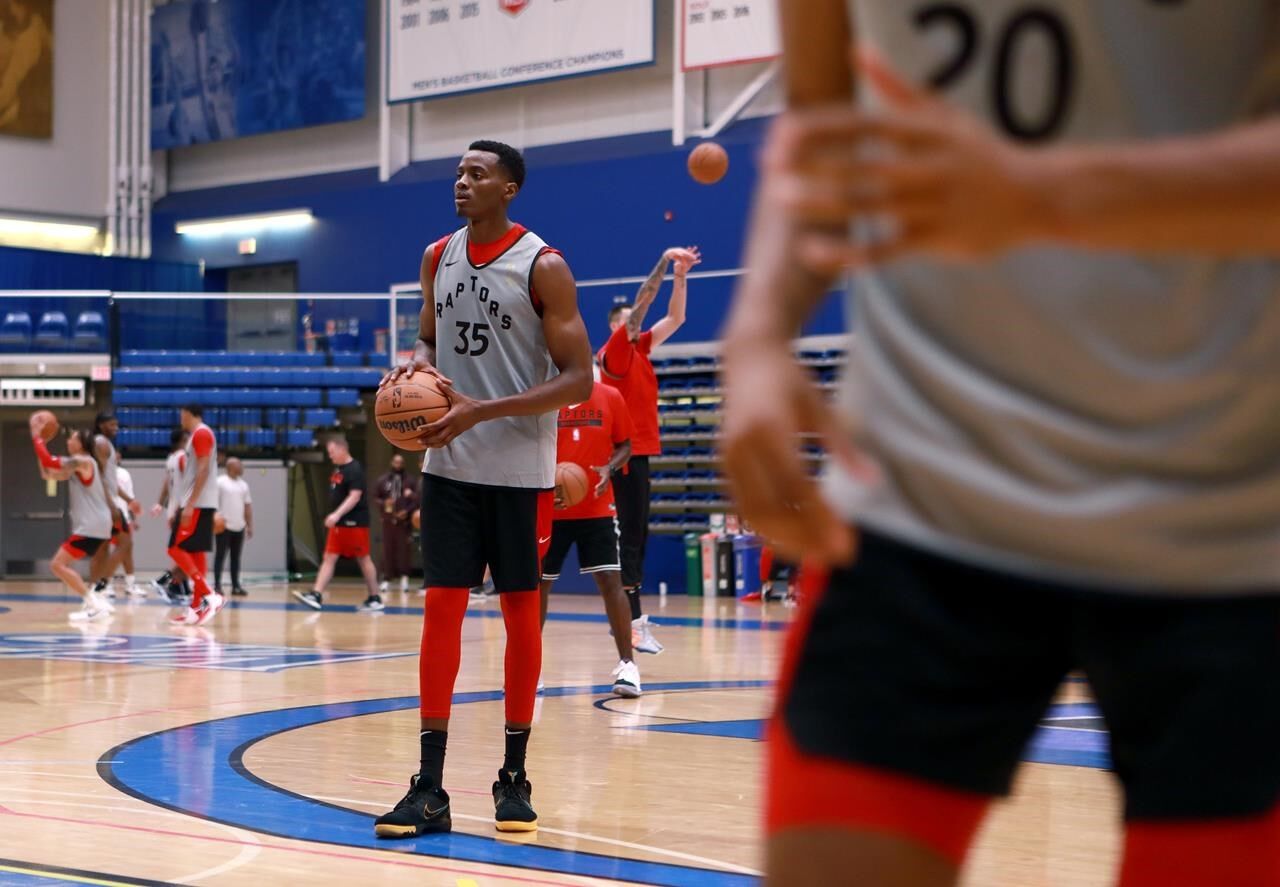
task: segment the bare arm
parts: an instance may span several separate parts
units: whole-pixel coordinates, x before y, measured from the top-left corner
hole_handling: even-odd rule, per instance
[[[253,535],[253,509],[251,503],[245,503],[246,534],[250,537]]]
[[[633,343],[637,340],[643,328],[643,322],[659,291],[670,259],[667,251],[654,267],[647,279],[642,283],[633,301],[632,310],[627,324],[628,336]]]
[[[701,258],[697,247],[690,247],[685,250],[669,250],[667,254],[675,262],[673,289],[666,316],[651,327],[652,347],[660,345],[669,339],[684,324],[686,317],[687,276],[692,267],[700,263]]]
[[[884,107],[871,114],[845,104],[788,115],[765,163],[790,190],[779,209],[808,224],[828,223],[836,227],[804,239],[795,254],[820,273],[845,265],[875,265],[913,254],[948,261],[984,260],[1021,247],[1052,243],[1092,250],[1159,255],[1236,257],[1280,255],[1280,228],[1270,222],[1280,208],[1280,119],[1272,118],[1213,133],[1125,144],[1030,147],[1010,141],[985,122],[902,77],[873,51],[858,56],[857,68],[875,87]],[[896,233],[876,243],[849,243],[847,220],[874,215],[898,219]],[[849,147],[874,142],[891,149],[872,159]]]
[[[336,520],[340,520],[356,507],[363,495],[363,490],[356,489],[349,492],[341,504],[331,512],[331,516]]]
[[[833,453],[848,455],[850,444],[831,428],[830,413],[811,380],[793,359],[789,343],[827,290],[834,276],[795,268],[794,252],[803,238],[816,231],[832,235],[846,227],[842,219],[823,227],[805,225],[794,212],[787,212],[784,197],[791,183],[770,160],[779,143],[798,138],[790,115],[782,115],[773,126],[754,203],[747,251],[749,271],[738,287],[725,338],[724,354],[726,397],[721,448],[732,491],[744,516],[782,549],[824,562],[846,562],[853,553],[853,535],[821,497],[800,456],[798,434],[803,430],[824,430]],[[847,60],[851,37],[845,0],[812,0],[779,4],[788,97],[792,106],[851,101],[852,85]]]
[[[94,451],[99,468],[100,484],[110,512],[114,519],[118,512],[116,505],[110,493],[107,481],[107,472],[116,470],[114,466],[110,464],[111,447],[102,436],[95,436]]]
[[[549,413],[565,405],[584,401],[590,397],[593,384],[591,351],[585,326],[578,310],[576,284],[567,263],[558,254],[546,253],[535,264],[531,281],[543,305],[542,325],[550,356],[560,373],[552,378],[516,395],[483,401],[475,400],[455,390],[447,380],[440,385],[451,400],[451,410],[438,421],[425,427],[421,440],[429,447],[442,447],[479,422],[509,416],[525,416]]]

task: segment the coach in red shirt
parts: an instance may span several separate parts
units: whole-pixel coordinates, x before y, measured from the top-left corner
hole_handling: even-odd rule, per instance
[[[643,566],[649,527],[650,495],[650,456],[661,455],[657,401],[658,385],[650,357],[651,350],[669,339],[684,323],[688,271],[702,260],[697,247],[667,249],[637,293],[634,304],[614,306],[609,315],[611,337],[599,355],[603,381],[619,391],[628,407],[633,424],[632,453],[628,469],[612,476],[620,534],[622,580],[631,606],[635,650],[657,654],[663,649],[650,632],[647,616],[643,616],[639,597],[643,579]],[[642,333],[643,322],[660,289],[669,263],[674,263],[674,284],[667,315]]]

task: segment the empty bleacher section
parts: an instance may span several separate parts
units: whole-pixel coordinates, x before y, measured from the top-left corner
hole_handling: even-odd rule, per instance
[[[388,365],[388,355],[372,353],[173,351],[122,351],[114,376],[113,400],[121,426],[119,442],[123,448],[167,449],[170,431],[177,423],[180,406],[195,402],[205,407],[205,419],[227,449],[294,449],[314,446],[316,432],[338,425],[340,409],[360,407],[362,392],[376,389]]]

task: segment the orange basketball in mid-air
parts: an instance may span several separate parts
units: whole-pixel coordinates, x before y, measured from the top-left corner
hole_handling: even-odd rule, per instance
[[[47,410],[38,410],[31,417],[35,425],[42,440],[47,443],[55,437],[59,429],[59,424],[54,414]]]
[[[715,142],[704,142],[693,149],[688,156],[688,169],[692,178],[700,184],[709,185],[717,183],[726,175],[729,168],[729,157],[725,149]]]
[[[590,484],[586,470],[576,463],[570,462],[562,462],[557,464],[555,474],[555,486],[563,508],[570,508],[582,502],[586,497],[590,489]]]
[[[448,398],[439,387],[435,376],[424,372],[416,372],[410,377],[401,379],[380,389],[375,404],[375,421],[384,438],[394,446],[407,451],[422,451],[426,447],[418,440],[424,428],[444,416],[451,406]]]

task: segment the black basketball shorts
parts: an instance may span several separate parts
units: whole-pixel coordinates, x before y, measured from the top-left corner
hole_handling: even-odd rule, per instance
[[[182,550],[191,553],[207,552],[213,550],[215,508],[196,508],[188,522],[182,523],[181,512],[176,515],[172,524],[168,548],[177,547]]]
[[[550,546],[542,563],[542,579],[553,580],[558,578],[569,550],[577,544],[581,573],[620,572],[619,535],[617,522],[613,517],[556,520],[553,525]]]
[[[778,706],[781,722],[801,754],[904,774],[960,791],[991,795],[1006,794],[1024,749],[1067,673],[1082,670],[1110,731],[1112,765],[1126,792],[1126,819],[1183,820],[1259,815],[1270,810],[1280,797],[1280,710],[1273,699],[1280,682],[1280,596],[1173,596],[1077,587],[1033,580],[964,564],[866,533],[856,565],[832,574],[787,671],[791,679]]]
[[[421,544],[426,587],[468,588],[481,585],[487,564],[498,592],[535,590],[539,585],[541,550],[551,535],[552,491],[472,484],[424,473],[423,478],[421,520]]]

